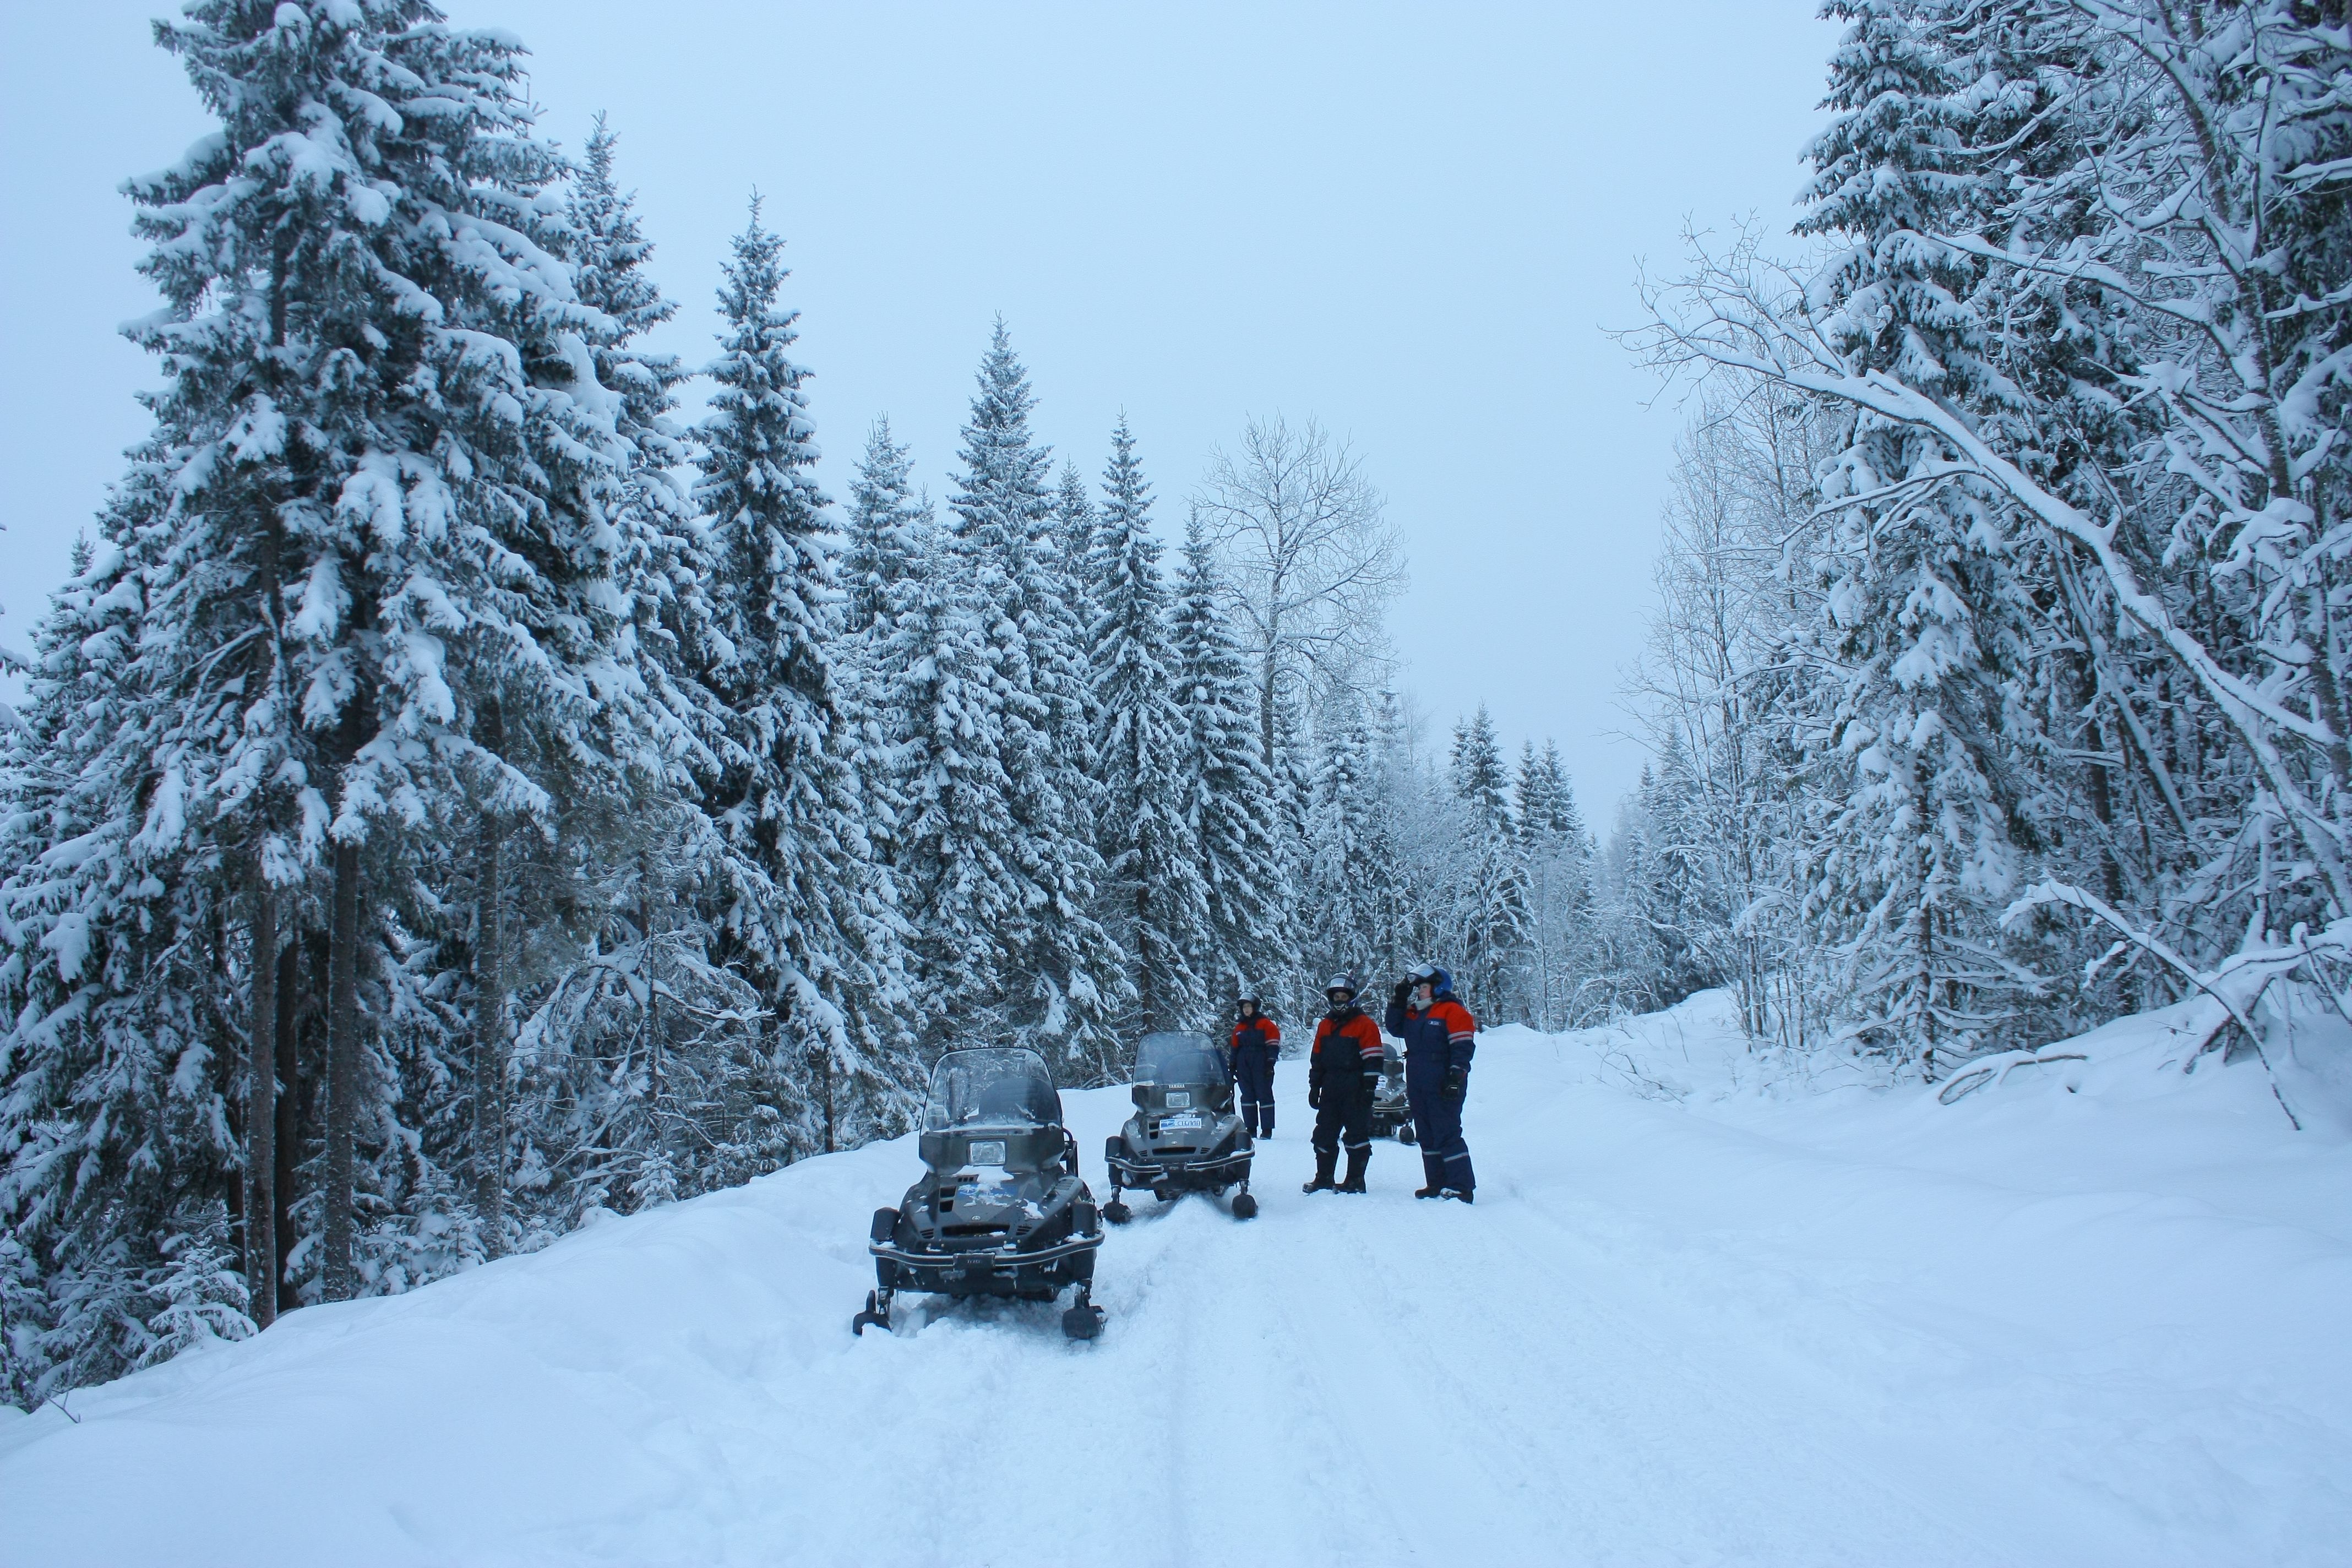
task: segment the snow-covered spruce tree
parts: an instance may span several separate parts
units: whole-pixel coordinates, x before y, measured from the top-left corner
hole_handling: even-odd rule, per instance
[[[875,645],[869,667],[895,720],[895,784],[903,799],[897,865],[904,894],[919,1016],[916,1020],[926,1053],[1009,1037],[1012,1028],[1003,1013],[1008,942],[1025,907],[1026,884],[1007,852],[1016,831],[1004,759],[1005,651],[990,642],[975,583],[980,565],[961,536],[927,519],[917,525],[903,568],[889,593],[888,637]]]
[[[1381,876],[1380,939],[1372,967],[1380,975],[1396,975],[1404,967],[1441,951],[1441,927],[1450,896],[1442,864],[1457,839],[1451,821],[1437,808],[1444,792],[1429,778],[1417,748],[1414,721],[1394,688],[1383,687],[1368,708],[1372,784],[1371,843],[1384,852],[1379,868],[1367,868],[1367,875]]]
[[[1135,990],[1133,1033],[1210,1026],[1217,1015],[1191,962],[1205,946],[1209,906],[1197,841],[1184,806],[1184,717],[1176,701],[1168,595],[1148,513],[1151,498],[1124,416],[1114,431],[1099,521],[1089,518],[1091,599],[1097,616],[1091,634],[1093,698],[1099,718],[1099,772],[1104,803],[1097,835],[1106,860],[1101,905],[1103,926],[1129,956]]]
[[[996,649],[991,690],[1011,834],[992,850],[1020,885],[1020,916],[1002,932],[1001,997],[995,1012],[1008,1037],[1035,1046],[1081,1082],[1111,1081],[1123,1072],[1127,1055],[1111,1020],[1133,994],[1122,954],[1093,917],[1103,866],[1094,847],[1094,747],[1087,725],[1089,700],[1084,630],[1076,621],[1075,595],[1047,484],[1051,452],[1033,441],[1028,425],[1034,395],[1001,320],[981,365],[951,501],[956,557],[970,574],[969,602],[982,637]]]
[[[1588,1016],[1578,1005],[1592,956],[1589,935],[1593,914],[1592,872],[1593,847],[1555,742],[1549,741],[1539,754],[1530,741],[1524,745],[1515,785],[1514,808],[1528,871],[1528,1008],[1538,1028],[1555,1030],[1584,1023]]]
[[[1459,934],[1461,978],[1468,998],[1497,1020],[1525,1015],[1517,985],[1528,940],[1529,900],[1524,853],[1510,809],[1509,777],[1487,709],[1483,704],[1471,718],[1457,723],[1450,762],[1449,785],[1465,808],[1465,842],[1461,845],[1454,925]]]
[[[887,616],[895,586],[910,567],[919,528],[931,516],[929,504],[914,497],[911,484],[912,458],[909,447],[894,440],[887,415],[876,418],[853,483],[839,575],[845,604],[844,631],[849,637],[887,641]]]
[[[1372,738],[1360,701],[1343,698],[1322,725],[1322,754],[1315,774],[1308,814],[1308,865],[1300,893],[1299,938],[1311,982],[1338,970],[1392,974],[1399,965],[1385,935],[1398,889],[1393,844],[1385,830],[1389,803],[1381,798],[1382,780],[1372,755]]]
[[[176,1198],[226,1185],[212,1142],[229,1119],[195,1102],[217,1091],[233,1037],[215,1023],[165,1042],[192,997],[220,1012],[218,987],[183,987],[171,967],[196,955],[243,991],[255,945],[225,941],[230,895],[259,864],[275,888],[294,886],[314,857],[332,862],[326,955],[323,1147],[299,1215],[318,1289],[331,1299],[368,1287],[371,1237],[403,1222],[397,1067],[383,1052],[388,998],[379,977],[418,828],[457,825],[460,776],[479,779],[527,811],[540,794],[478,735],[477,700],[498,668],[528,668],[551,707],[584,697],[586,667],[609,658],[610,600],[600,508],[614,463],[609,401],[589,374],[583,337],[599,320],[575,299],[547,183],[561,165],[531,135],[512,41],[448,27],[424,4],[239,5],[222,0],[158,29],[223,124],[173,168],[131,184],[164,308],[132,334],[163,356],[170,385],[153,400],[159,428],[109,518],[108,572],[137,560],[140,594],[114,600],[137,656],[118,673],[125,721],[83,762],[110,750],[144,864],[127,884],[155,961],[77,939],[77,963],[47,971],[69,990],[13,1006],[8,1121],[38,1135],[10,1135],[9,1208],[53,1274],[58,1356],[75,1378],[106,1374],[132,1348],[126,1295],[105,1283],[154,1270],[171,1220],[134,1200],[151,1179]],[[15,927],[20,982],[45,988],[41,955],[60,956],[48,916],[131,912],[106,886],[130,865],[95,855]],[[131,1090],[127,1103],[102,1110],[87,1088],[111,1081]],[[352,1200],[363,1182],[376,1196],[364,1236]]]
[[[559,799],[549,831],[502,832],[488,819],[473,858],[474,1044],[512,1038],[513,1082],[509,1189],[513,1246],[558,1235],[590,1207],[625,1207],[737,1182],[773,1166],[778,1155],[772,1071],[761,1046],[759,998],[714,952],[718,919],[739,883],[730,846],[698,803],[701,782],[719,775],[729,713],[702,678],[714,659],[711,549],[672,469],[691,457],[690,438],[674,422],[676,389],[687,374],[673,356],[646,354],[637,339],[675,312],[643,268],[652,248],[615,174],[615,138],[600,117],[567,198],[580,296],[610,322],[590,338],[600,383],[615,390],[629,462],[610,517],[616,537],[614,583],[625,605],[618,650],[627,677],[606,698],[643,737],[636,763],[618,772],[560,752],[534,761],[534,772]],[[507,1027],[491,1033],[496,1003],[512,996]]]
[[[893,868],[902,857],[906,804],[900,787],[908,771],[901,752],[908,739],[909,715],[898,690],[907,670],[890,666],[902,581],[918,569],[919,552],[929,548],[934,510],[928,497],[912,493],[910,449],[893,439],[887,416],[873,425],[856,471],[837,578],[843,600],[845,638],[838,665],[844,711],[856,742],[855,763],[865,787],[869,847]],[[902,1023],[916,1027],[913,1013],[902,1012]]]
[[[1846,454],[1832,496],[1888,495],[1844,513],[1853,532],[1822,649],[1844,673],[1829,739],[1853,764],[1844,807],[1822,847],[1810,901],[1821,935],[1845,956],[1846,1027],[1902,1061],[1923,1057],[1945,1042],[1969,1050],[1995,1016],[1980,993],[2003,978],[1988,942],[2013,886],[2014,853],[2008,835],[2020,802],[2002,789],[2003,681],[2027,617],[2003,510],[1954,482],[1920,500],[1906,481],[1940,459],[1928,440],[1899,426],[1862,432]],[[1920,16],[1871,6],[1832,61],[1832,107],[1843,110],[1813,151],[1818,174],[1804,231],[1852,235],[1835,286],[1859,306],[1849,340],[1853,352],[1945,399],[1983,406],[2007,401],[1978,296],[1986,270],[1971,258],[1912,243],[1916,232],[1977,221],[1978,194],[1953,121],[1962,111],[1948,42]],[[1669,963],[1679,965],[1698,931],[1685,910],[1697,886],[1699,822],[1685,820],[1689,759],[1678,745],[1668,753],[1652,822],[1660,906],[1672,906]]]
[[[143,828],[149,803],[178,814],[184,794],[161,784],[149,753],[158,705],[140,683],[143,558],[161,553],[159,531],[137,521],[163,514],[173,453],[157,441],[142,448],[100,521],[100,540],[36,629],[23,724],[7,728],[0,847],[6,851],[5,1002],[10,1029],[0,1049],[0,1216],[13,1247],[7,1381],[32,1404],[61,1388],[112,1376],[134,1363],[152,1343],[150,1294],[168,1267],[160,1245],[177,1226],[180,1193],[215,1194],[233,1158],[209,1043],[185,988],[170,984],[169,955],[185,930],[203,928],[178,863],[154,856]]]
[[[823,510],[827,504],[810,472],[817,458],[803,386],[806,374],[790,356],[797,314],[781,305],[782,239],[761,226],[756,195],[719,291],[722,354],[707,372],[718,386],[700,434],[701,479],[693,494],[707,514],[717,571],[710,586],[716,657],[704,678],[728,710],[728,742],[720,775],[706,784],[704,804],[730,845],[736,882],[724,917],[728,950],[774,1012],[772,1068],[805,1121],[800,1147],[832,1147],[897,1129],[912,1083],[897,1015],[904,994],[894,879],[870,849],[852,734],[843,716],[833,658],[839,628]]]
[[[1207,945],[1193,965],[1220,1007],[1242,984],[1270,987],[1295,975],[1299,958],[1288,937],[1291,885],[1286,883],[1279,807],[1257,723],[1257,691],[1229,623],[1227,597],[1205,530],[1196,514],[1188,526],[1173,610],[1172,649],[1178,706],[1183,721],[1181,777],[1185,793],[1185,818],[1195,837],[1208,900]]]
[[[1069,585],[1075,621],[1081,639],[1081,649],[1090,652],[1090,640],[1102,617],[1097,574],[1107,559],[1097,548],[1097,511],[1075,462],[1065,461],[1054,498],[1055,543],[1060,567]],[[1099,713],[1092,705],[1095,693],[1089,684],[1087,730],[1089,737],[1099,733]],[[1106,844],[1101,849],[1107,861],[1110,851]]]
[[[1312,728],[1304,710],[1303,692],[1286,689],[1276,699],[1273,777],[1278,869],[1276,885],[1282,891],[1277,903],[1279,945],[1284,952],[1297,954],[1300,947],[1298,891],[1307,882],[1313,852],[1309,837],[1315,755]],[[1321,982],[1328,976],[1314,976],[1294,964],[1292,987],[1285,1001],[1293,1016],[1309,1016],[1319,1007]],[[1341,700],[1340,689],[1330,693],[1331,700]]]

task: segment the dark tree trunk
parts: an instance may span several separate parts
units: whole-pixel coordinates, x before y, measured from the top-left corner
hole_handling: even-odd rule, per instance
[[[1154,950],[1147,957],[1144,952],[1150,917],[1149,887],[1139,882],[1135,892],[1135,913],[1139,956],[1147,960],[1138,964],[1139,1030],[1147,1035],[1158,1028],[1158,1004],[1155,981],[1156,943],[1152,944]]]
[[[361,851],[357,843],[338,839],[333,846],[333,883],[330,938],[330,974],[326,1084],[324,1252],[322,1261],[322,1296],[328,1301],[350,1300],[358,1293],[354,1258],[354,1152],[359,1073],[360,1026],[356,991],[360,927]]]
[[[273,1311],[289,1310],[295,1303],[284,1294],[284,1283],[296,1236],[291,1215],[302,1136],[299,1057],[301,944],[299,940],[287,942],[278,957],[275,984],[276,1019],[273,1037],[279,1090],[275,1111],[273,1218],[276,1271],[269,1286]]]
[[[249,1035],[244,1196],[245,1268],[250,1295],[248,1314],[258,1328],[268,1328],[276,1314],[276,1123],[277,1120],[278,930],[275,894],[257,868],[251,920]]]
[[[508,999],[503,974],[503,910],[502,841],[498,818],[486,813],[479,827],[477,876],[477,927],[475,951],[476,1009],[473,1068],[475,1081],[471,1135],[477,1205],[486,1252],[494,1258],[503,1250],[505,1162],[508,1138]],[[482,742],[495,752],[503,742],[499,711],[494,702],[484,705]]]

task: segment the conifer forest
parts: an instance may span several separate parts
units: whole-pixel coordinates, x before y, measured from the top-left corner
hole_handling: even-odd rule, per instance
[[[8,634],[0,784],[0,1401],[26,1408],[319,1304],[403,1293],[570,1234],[909,1131],[940,1054],[976,1044],[1034,1047],[1066,1090],[1126,1083],[1142,1034],[1226,1028],[1243,994],[1308,1033],[1335,972],[1371,987],[1441,954],[1484,1029],[1612,1026],[1720,989],[1752,1058],[1876,1087],[1945,1085],[1977,1064],[2200,997],[2217,1002],[2198,1048],[2261,1058],[2283,998],[2317,1013],[2352,1004],[2352,18],[2341,0],[1843,0],[1796,229],[1695,230],[1687,258],[1649,262],[1617,336],[1684,410],[1643,641],[1611,673],[1647,762],[1626,799],[1581,797],[1559,743],[1507,743],[1495,712],[1423,712],[1384,627],[1414,591],[1374,450],[1301,411],[1240,417],[1202,471],[1166,471],[1140,419],[1056,451],[1033,427],[1055,367],[1024,356],[1019,319],[972,320],[967,411],[954,451],[917,451],[888,422],[835,428],[808,386],[786,221],[772,195],[709,219],[733,238],[718,277],[672,274],[634,195],[628,124],[542,124],[522,47],[478,1],[196,0],[154,28],[215,126],[179,160],[126,184],[155,308],[125,329],[158,370],[150,428],[83,529],[68,580]],[[647,346],[686,292],[716,292],[723,329],[698,360]]]

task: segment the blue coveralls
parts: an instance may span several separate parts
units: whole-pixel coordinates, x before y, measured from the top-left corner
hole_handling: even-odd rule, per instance
[[[1475,1189],[1475,1173],[1463,1131],[1462,1109],[1466,1094],[1466,1078],[1475,1051],[1475,1020],[1453,994],[1450,977],[1439,970],[1430,1009],[1417,1012],[1407,1004],[1391,1004],[1386,1021],[1388,1031],[1404,1040],[1407,1090],[1419,1138],[1427,1186],[1470,1192]],[[1442,1092],[1448,1070],[1458,1066],[1465,1075],[1465,1097],[1450,1099]]]
[[[1259,1015],[1242,1019],[1234,1031],[1230,1054],[1239,1109],[1246,1129],[1253,1138],[1272,1135],[1275,1122],[1274,1073],[1279,1052],[1280,1031],[1272,1020]]]

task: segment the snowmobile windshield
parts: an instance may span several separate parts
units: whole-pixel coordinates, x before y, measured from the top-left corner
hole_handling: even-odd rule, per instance
[[[1054,1126],[1061,1122],[1058,1096],[1044,1059],[1031,1050],[1014,1048],[987,1048],[950,1052],[940,1059],[930,1079],[924,1126],[927,1131],[958,1131],[977,1127],[1017,1129]]]
[[[1172,1032],[1145,1035],[1138,1049],[1136,1081],[1139,1083],[1185,1085],[1222,1085],[1229,1080],[1225,1048],[1205,1035]]]

